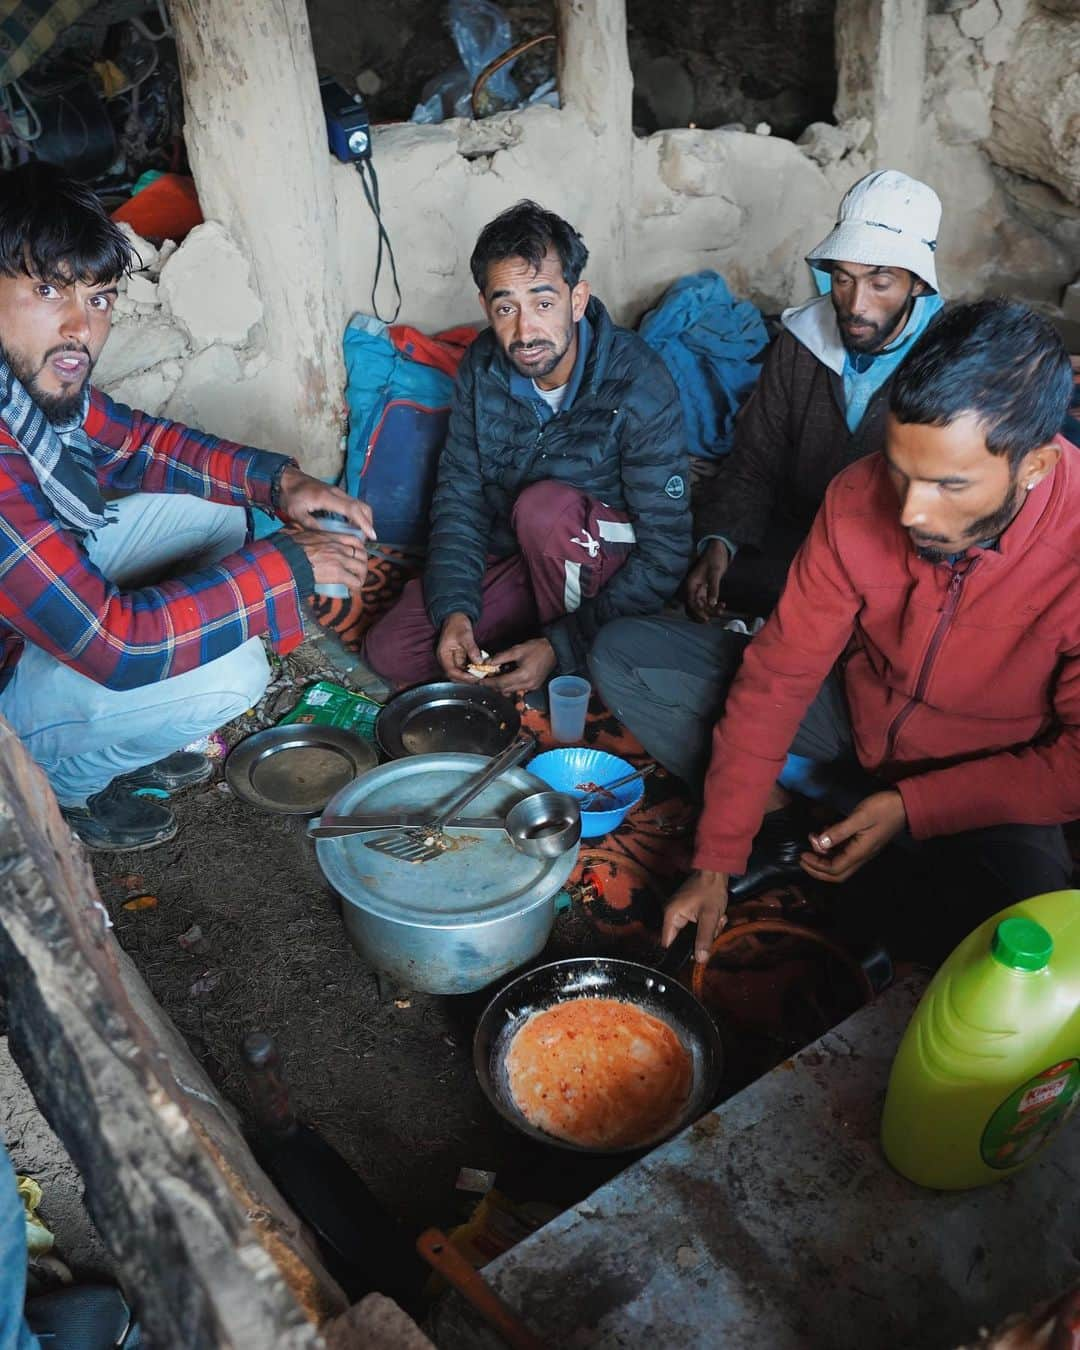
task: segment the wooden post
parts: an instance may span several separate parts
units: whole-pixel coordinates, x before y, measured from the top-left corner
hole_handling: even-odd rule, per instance
[[[923,118],[922,103],[926,69],[927,5],[924,0],[838,0],[835,15],[838,90],[835,111],[838,122],[864,116],[871,122],[875,167],[917,172],[922,140]]]
[[[298,1220],[256,1164],[240,1133],[233,1110],[221,1099],[114,939],[82,847],[72,836],[44,778],[6,722],[0,717],[0,969],[7,998],[10,1048],[41,1109],[80,1172],[90,1213],[115,1261],[119,1277],[135,1307],[148,1346],[205,1350],[325,1350],[327,1332],[338,1350],[385,1350],[428,1345],[416,1327],[392,1301],[373,1295],[347,1311],[342,1292],[323,1267]]]
[[[221,222],[251,259],[253,282],[263,301],[266,351],[271,365],[257,377],[267,425],[274,429],[269,448],[295,453],[308,471],[327,478],[338,474],[342,461],[344,368],[341,343],[345,316],[338,256],[336,212],[324,122],[304,0],[171,0],[170,11],[180,61],[186,109],[185,137],[205,217]]]
[[[617,300],[624,292],[623,274],[628,250],[626,222],[632,216],[633,184],[632,76],[628,54],[625,0],[557,0],[558,32],[558,79],[561,102],[568,111],[579,113],[596,139],[592,193],[596,206],[587,219],[573,222],[583,233],[590,250],[588,276],[598,294],[607,301],[617,322],[628,319],[627,308]]]
[[[598,136],[607,135],[622,142],[630,142],[633,81],[628,54],[625,0],[558,0],[559,51],[558,76],[561,101],[565,106],[580,109],[591,130]]]

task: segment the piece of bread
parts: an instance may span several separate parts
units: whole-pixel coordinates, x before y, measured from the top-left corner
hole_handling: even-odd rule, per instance
[[[466,672],[475,678],[480,679],[499,674],[501,667],[497,664],[493,664],[488,660],[490,653],[481,649],[481,661],[469,664]]]

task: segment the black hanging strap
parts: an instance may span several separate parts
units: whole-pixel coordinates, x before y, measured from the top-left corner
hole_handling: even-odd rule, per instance
[[[378,238],[375,271],[371,295],[372,312],[376,318],[382,319],[378,309],[376,294],[382,270],[384,249],[388,257],[396,296],[396,303],[393,315],[388,322],[393,323],[397,320],[401,307],[402,299],[394,255],[391,243],[381,216],[378,180],[374,166],[369,158],[354,162],[367,201],[376,221]]]

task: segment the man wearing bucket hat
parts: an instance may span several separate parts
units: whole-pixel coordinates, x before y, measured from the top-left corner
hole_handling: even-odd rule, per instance
[[[895,369],[941,307],[934,256],[942,205],[931,187],[895,170],[879,170],[858,181],[841,200],[837,225],[806,257],[828,293],[783,313],[781,334],[768,353],[758,383],[737,424],[734,448],[694,513],[699,556],[687,580],[687,604],[694,621],[667,614],[614,621],[601,631],[590,654],[590,668],[605,702],[657,760],[692,784],[704,773],[704,746],[691,744],[680,732],[686,715],[718,714],[746,644],[746,627],[727,628],[734,615],[766,615],[775,605],[793,556],[809,530],[830,481],[851,462],[883,449],[889,384]]]

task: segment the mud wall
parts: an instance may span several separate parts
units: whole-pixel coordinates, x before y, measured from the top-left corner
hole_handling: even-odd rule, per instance
[[[589,280],[621,321],[634,322],[678,276],[707,267],[723,272],[736,292],[772,312],[811,294],[803,253],[830,227],[840,193],[871,167],[891,165],[918,175],[937,188],[945,208],[938,258],[943,290],[950,297],[1005,291],[1054,310],[1080,270],[1080,60],[1080,4],[1066,0],[837,0],[837,123],[813,122],[796,141],[750,131],[680,128],[633,136],[625,10],[618,0],[559,0],[563,17],[562,110],[537,107],[472,123],[455,119],[437,126],[390,125],[373,133],[385,224],[393,241],[404,298],[401,319],[429,330],[480,317],[467,262],[477,232],[493,215],[522,196],[533,196],[576,223],[590,246]],[[104,383],[131,401],[237,437],[253,436],[276,449],[296,449],[296,429],[260,417],[259,377],[268,360],[259,285],[243,238],[230,239],[215,227],[195,236],[167,262],[153,300],[132,301],[103,363]],[[353,168],[335,163],[331,174],[336,202],[341,325],[354,310],[370,312],[376,241],[375,225]],[[201,268],[181,266],[193,247],[221,253],[221,271],[242,292],[242,331],[200,326],[199,306],[231,307],[208,293]],[[393,307],[386,275],[377,296],[384,315]],[[1059,73],[1037,96],[1039,70]],[[142,328],[153,329],[153,343],[139,340]]]

